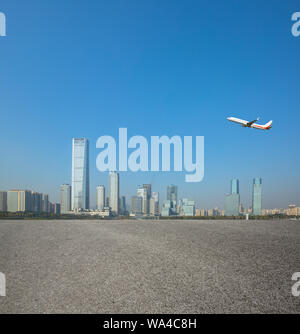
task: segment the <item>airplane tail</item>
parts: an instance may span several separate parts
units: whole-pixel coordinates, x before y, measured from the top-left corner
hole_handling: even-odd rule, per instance
[[[269,129],[270,129],[272,124],[272,120],[270,121],[264,125],[264,128]]]

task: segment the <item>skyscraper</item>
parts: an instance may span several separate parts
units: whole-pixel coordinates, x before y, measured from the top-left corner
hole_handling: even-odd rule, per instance
[[[71,212],[71,186],[68,184],[62,184],[60,188],[60,213],[64,214],[69,212],[70,210]]]
[[[3,211],[3,212],[7,211],[7,192],[5,191],[0,191],[0,212]]]
[[[153,192],[152,197],[155,201],[159,203],[159,193],[157,192]]]
[[[261,215],[262,211],[262,179],[257,177],[253,179],[253,184],[252,203],[252,211],[253,215]]]
[[[147,199],[145,209],[145,213],[148,214],[149,214],[150,210],[150,200],[152,193],[151,188],[151,184],[143,184],[142,188],[146,189],[147,193]]]
[[[152,196],[150,199],[149,213],[152,215],[159,215],[159,194],[158,192],[154,192],[153,191]]]
[[[178,202],[177,201],[177,191],[178,189],[176,185],[168,185],[167,188],[167,200],[172,201]]]
[[[131,199],[131,213],[136,214],[141,214],[142,212],[142,197],[136,196],[132,196]]]
[[[96,208],[99,210],[103,210],[105,206],[105,187],[102,185],[98,185],[96,188]]]
[[[89,209],[89,144],[87,138],[73,138],[72,143],[72,205],[72,210],[83,209]]]
[[[49,198],[48,194],[43,194],[42,197],[42,211],[44,212],[48,212],[49,202]]]
[[[108,191],[109,199],[109,205],[113,214],[116,215],[120,214],[119,213],[119,175],[117,172],[113,171],[112,170],[109,174],[109,187]]]
[[[148,197],[148,193],[147,188],[146,188],[143,186],[139,186],[138,190],[137,191],[137,196],[142,198],[142,213],[145,214],[149,213],[149,209],[148,202],[149,204]]]
[[[170,201],[170,211],[171,215],[173,215],[177,214],[177,203],[178,199],[177,198],[177,193],[178,189],[176,185],[168,185],[167,188],[167,201]]]
[[[126,208],[126,198],[125,196],[121,196],[120,199],[119,208],[120,214],[125,215],[127,211]]]
[[[225,195],[224,202],[225,215],[228,216],[238,216],[239,214],[240,197],[239,190],[239,180],[235,178],[231,180],[231,193]]]
[[[239,194],[239,180],[235,178],[233,178],[231,182],[231,194]]]

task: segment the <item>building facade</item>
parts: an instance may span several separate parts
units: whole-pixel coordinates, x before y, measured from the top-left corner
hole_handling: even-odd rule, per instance
[[[89,209],[89,141],[85,138],[73,138],[72,143],[72,198],[72,210],[85,209]]]
[[[32,192],[28,190],[9,190],[7,194],[7,211],[11,212],[28,211],[33,211],[34,206]]]
[[[149,212],[149,205],[148,194],[147,189],[142,186],[140,186],[137,191],[137,196],[141,198],[142,200],[142,213],[144,214],[148,214]]]
[[[102,185],[98,185],[96,188],[96,206],[97,210],[103,210],[105,206],[106,208],[105,201],[105,187]]]
[[[231,188],[231,192],[230,194],[226,194],[224,200],[224,214],[227,216],[239,216],[240,199],[239,188],[239,180],[235,178],[231,180],[231,185],[230,190]]]
[[[138,196],[132,196],[131,199],[131,213],[134,214],[142,214],[142,198]]]
[[[68,184],[62,184],[60,190],[60,212],[61,214],[65,214],[71,211],[71,186]]]
[[[262,213],[262,179],[257,177],[253,179],[253,184],[252,203],[252,214],[255,215],[261,215]]]
[[[7,210],[7,192],[5,191],[0,191],[0,212],[6,212]]]
[[[109,206],[113,215],[118,215],[119,213],[119,175],[117,172],[113,171],[112,170],[109,174],[109,190],[108,188],[109,196]]]

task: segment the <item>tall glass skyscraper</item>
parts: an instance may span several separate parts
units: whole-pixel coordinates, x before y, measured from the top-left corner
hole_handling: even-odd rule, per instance
[[[119,175],[117,172],[113,171],[112,170],[109,174],[109,185],[108,189],[109,195],[109,205],[113,214],[116,215],[120,214],[119,213]]]
[[[171,204],[170,210],[172,215],[175,215],[177,212],[178,189],[176,185],[168,185],[167,188],[167,201],[170,201],[170,206]]]
[[[231,194],[239,194],[239,180],[235,178],[233,180],[232,178],[231,185]]]
[[[73,138],[72,143],[72,210],[83,209],[89,209],[89,144],[87,138]]]
[[[177,202],[177,191],[178,189],[176,185],[168,185],[167,188],[167,200]]]
[[[252,211],[253,215],[261,215],[262,211],[262,179],[257,177],[253,179],[253,184],[252,203]]]
[[[238,216],[239,214],[240,199],[239,188],[239,180],[235,178],[231,180],[231,193],[225,195],[224,204],[225,215],[228,216]]]

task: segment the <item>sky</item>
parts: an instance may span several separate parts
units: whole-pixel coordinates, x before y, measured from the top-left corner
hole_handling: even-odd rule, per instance
[[[187,197],[195,200],[199,208],[223,207],[224,194],[229,192],[231,179],[236,176],[240,181],[241,202],[246,206],[251,205],[251,185],[254,177],[261,177],[263,184],[263,208],[286,207],[291,203],[300,204],[299,144],[300,104],[299,84],[300,66],[300,38],[291,35],[291,15],[300,10],[300,1],[221,0],[217,1],[184,0],[110,0],[76,0],[28,1],[1,0],[0,11],[6,15],[8,36],[0,38],[0,189],[30,189],[49,194],[51,202],[59,202],[59,188],[62,183],[71,183],[72,137],[87,137],[90,143],[90,183],[91,205],[95,206],[95,189],[98,184],[107,185],[108,173],[96,170],[96,158],[100,151],[96,147],[97,137],[110,135],[118,139],[118,128],[127,127],[129,136],[142,135],[148,139],[152,136],[205,136],[205,173],[203,181],[198,183],[185,183],[184,173],[148,172],[120,172],[120,193],[128,197],[135,195],[138,184],[152,183],[152,189],[159,192],[162,200],[166,198],[167,184],[178,184],[179,197]],[[259,116],[261,125],[273,119],[273,127],[269,132],[243,128],[226,120],[229,115],[252,121]]]

